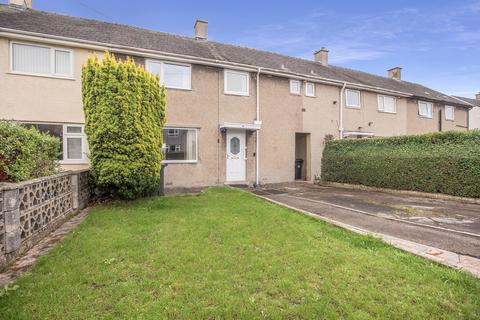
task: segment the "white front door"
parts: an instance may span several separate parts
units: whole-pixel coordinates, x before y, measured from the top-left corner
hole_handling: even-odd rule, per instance
[[[245,181],[246,177],[246,168],[245,145],[245,130],[227,129],[226,140],[226,156],[227,160],[226,169],[226,180],[230,182],[237,181]]]

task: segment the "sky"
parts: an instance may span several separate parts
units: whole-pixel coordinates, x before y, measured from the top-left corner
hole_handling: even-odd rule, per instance
[[[273,1],[214,1],[204,0],[188,1],[172,0],[168,1],[140,0],[132,1],[110,0],[32,0],[35,9],[131,25],[166,32],[191,36],[195,19],[203,19],[209,21],[209,39],[221,42],[257,48],[312,60],[314,51],[324,47],[329,49],[329,62],[333,64],[386,76],[388,68],[399,66],[403,68],[402,77],[405,81],[417,82],[445,93],[473,98],[480,88],[480,0],[450,1],[443,0],[391,1],[325,1],[321,0]]]

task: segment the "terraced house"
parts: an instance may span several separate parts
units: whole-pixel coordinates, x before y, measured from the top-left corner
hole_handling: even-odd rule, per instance
[[[123,60],[127,55],[158,76],[167,89],[167,105],[168,121],[165,129],[166,169],[166,186],[183,187],[238,183],[258,184],[291,181],[297,178],[311,180],[320,173],[322,149],[326,138],[355,138],[450,130],[467,130],[471,103],[401,79],[401,68],[391,68],[384,77],[330,65],[328,61],[328,50],[323,48],[315,52],[312,61],[208,40],[207,21],[195,21],[193,37],[180,36],[127,26],[33,10],[30,1],[11,0],[9,5],[0,5],[0,118],[23,122],[61,137],[63,142],[61,163],[65,170],[88,166],[88,148],[83,129],[84,120],[81,96],[81,67],[89,54],[96,53],[101,56],[107,49]],[[296,178],[294,165],[296,159],[303,159],[303,169]]]
[[[480,129],[480,92],[475,95],[475,99],[467,98],[466,97],[454,96],[454,97],[472,105],[473,107],[469,112],[469,129]]]

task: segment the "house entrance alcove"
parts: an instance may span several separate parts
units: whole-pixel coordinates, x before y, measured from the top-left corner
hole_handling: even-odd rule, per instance
[[[295,133],[295,162],[294,167],[295,173],[294,171],[295,180],[311,180],[310,173],[310,133]]]

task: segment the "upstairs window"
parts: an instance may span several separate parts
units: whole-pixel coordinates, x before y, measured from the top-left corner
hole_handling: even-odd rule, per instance
[[[161,84],[168,88],[191,90],[191,65],[178,64],[154,60],[146,60],[146,69],[152,73],[158,76]]]
[[[249,72],[242,72],[230,70],[225,70],[224,75],[224,92],[227,94],[239,95],[248,96],[249,94]]]
[[[396,98],[391,96],[379,95],[378,96],[378,110],[381,112],[392,113],[396,113]]]
[[[346,106],[350,108],[360,108],[360,91],[356,90],[348,89],[346,91]]]
[[[190,76],[191,78],[190,66],[165,63],[163,65],[163,81],[166,87],[171,88],[190,89],[191,87],[190,80],[191,82]]]
[[[11,71],[17,73],[36,75],[54,76],[63,77],[71,77],[73,74],[73,66],[72,51],[64,49],[52,48],[51,47],[11,42]]]
[[[290,80],[290,92],[291,94],[300,95],[300,81],[298,80]]]
[[[452,106],[445,106],[445,119],[450,121],[454,121],[454,114],[455,108]]]
[[[432,118],[432,117],[433,111],[432,113],[433,108],[433,104],[429,102],[419,101],[418,104],[418,112],[421,117]]]
[[[315,97],[315,84],[310,82],[306,82],[305,85],[305,96],[310,97]]]

